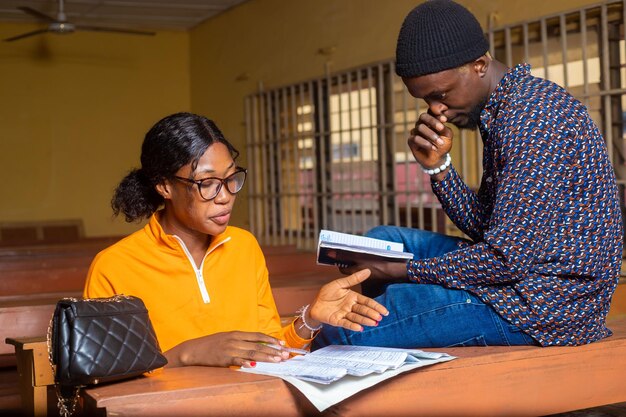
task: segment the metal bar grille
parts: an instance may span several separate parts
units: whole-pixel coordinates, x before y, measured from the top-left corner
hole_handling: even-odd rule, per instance
[[[445,227],[440,206],[430,189],[428,176],[419,169],[405,143],[420,111],[426,107],[409,96],[401,81],[395,74],[392,61],[386,61],[373,65],[255,94],[246,98],[247,149],[249,160],[250,183],[249,196],[251,229],[263,244],[296,244],[299,248],[311,249],[315,247],[320,229],[327,228],[339,231],[360,234],[379,224],[395,224],[420,227],[443,232]]]
[[[411,97],[395,73],[392,60],[375,64],[268,91],[261,91],[246,98],[247,147],[250,177],[249,196],[251,229],[263,244],[296,244],[299,248],[314,249],[320,229],[326,228],[344,232],[363,234],[371,227],[381,224],[391,224],[462,235],[445,216],[431,190],[430,181],[414,160],[406,141],[420,113],[426,110],[424,103]],[[603,3],[501,27],[490,27],[487,34],[492,56],[510,66],[525,62],[531,63],[533,75],[549,78],[564,87],[587,106],[596,123],[603,131],[618,178],[622,195],[626,178],[624,159],[625,137],[623,127],[622,105],[625,95],[624,73],[626,50],[624,43],[624,0]],[[469,187],[477,189],[482,171],[482,142],[476,132],[456,131],[452,154],[455,165]]]

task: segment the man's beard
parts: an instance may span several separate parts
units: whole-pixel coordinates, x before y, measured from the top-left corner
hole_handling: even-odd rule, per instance
[[[483,100],[470,110],[470,112],[466,114],[467,119],[461,123],[454,123],[458,128],[462,129],[466,129],[473,130],[477,129],[480,124],[480,116],[484,107],[486,104],[486,100]]]

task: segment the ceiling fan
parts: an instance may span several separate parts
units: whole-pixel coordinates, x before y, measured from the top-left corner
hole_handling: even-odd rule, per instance
[[[3,40],[9,42],[49,32],[60,34],[68,34],[77,31],[88,31],[111,32],[127,34],[146,35],[150,36],[155,34],[155,32],[144,31],[129,29],[85,25],[75,24],[67,21],[64,9],[64,0],[58,0],[58,10],[56,19],[39,11],[26,6],[17,7],[22,11],[48,24],[46,28],[25,33],[5,39]]]

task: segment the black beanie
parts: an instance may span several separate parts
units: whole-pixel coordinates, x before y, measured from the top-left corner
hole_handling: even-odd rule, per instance
[[[405,18],[398,37],[396,53],[396,73],[402,77],[416,77],[458,67],[470,62],[485,54],[489,48],[488,43],[477,19],[464,7],[450,0],[429,0],[414,8]]]

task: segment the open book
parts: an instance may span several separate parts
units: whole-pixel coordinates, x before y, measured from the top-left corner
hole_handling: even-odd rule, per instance
[[[404,262],[413,258],[413,254],[404,251],[404,248],[402,243],[388,241],[350,234],[342,233],[326,230],[321,230],[318,243],[317,260],[317,264],[336,265],[342,265],[349,266],[355,263],[353,260],[357,255],[360,260],[369,257],[377,258],[382,260]]]
[[[429,352],[413,349],[405,349],[359,346],[331,345],[305,355],[300,355],[279,363],[258,362],[254,368],[240,368],[244,372],[277,376],[289,382],[301,391],[320,411],[362,390],[401,373],[420,367],[451,360],[456,358],[445,353]]]

